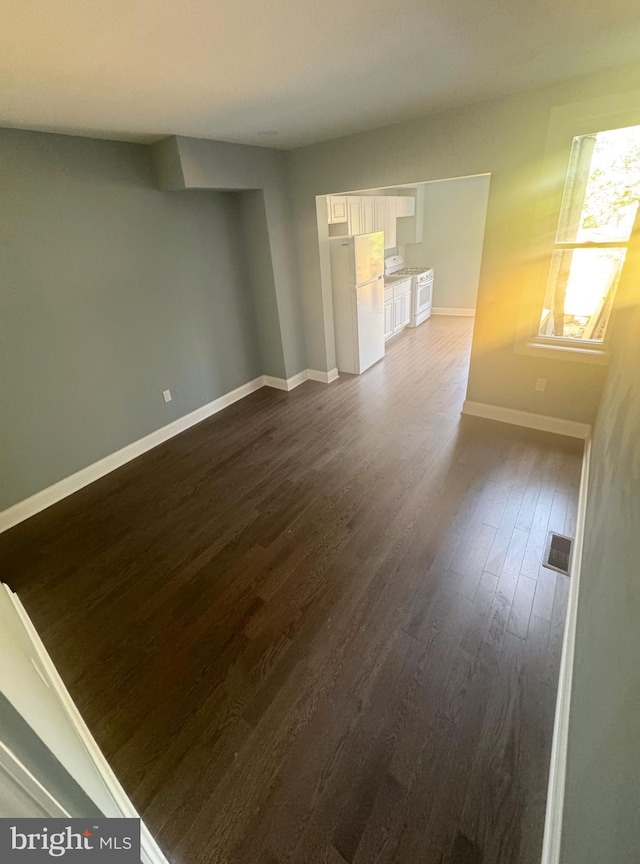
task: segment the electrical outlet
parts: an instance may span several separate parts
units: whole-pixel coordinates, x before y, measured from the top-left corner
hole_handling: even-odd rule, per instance
[[[163,393],[163,397],[166,404],[172,400],[171,391],[169,390],[164,390]]]
[[[535,385],[535,390],[539,392],[544,392],[546,388],[547,379],[543,378],[537,378]]]

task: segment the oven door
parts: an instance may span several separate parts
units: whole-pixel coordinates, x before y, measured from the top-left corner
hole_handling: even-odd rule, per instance
[[[432,274],[424,278],[415,280],[415,291],[414,312],[417,317],[419,315],[430,309],[432,304],[433,282],[433,276]]]

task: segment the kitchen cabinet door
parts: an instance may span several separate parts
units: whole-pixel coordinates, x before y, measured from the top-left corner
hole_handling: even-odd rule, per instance
[[[372,196],[361,196],[361,221],[362,233],[371,233],[375,230],[374,226],[375,216],[375,198]]]
[[[374,226],[373,230],[376,232],[385,232],[386,228],[386,196],[374,196]]]
[[[418,187],[416,196],[398,198],[399,205],[404,215],[397,223],[397,241],[398,245],[404,245],[417,243],[421,243],[423,239],[424,215],[424,206],[425,194],[424,187]]]
[[[328,218],[329,224],[343,223],[347,222],[347,203],[346,196],[327,196]]]
[[[385,340],[392,336],[394,331],[394,303],[393,299],[391,299],[384,302],[384,336]]]
[[[362,219],[361,198],[357,196],[347,196],[348,231],[349,235],[357,235],[364,233],[362,229]]]
[[[403,307],[403,300],[402,295],[393,298],[394,308],[393,312],[394,324],[393,332],[395,333],[404,328],[404,324],[402,323]]]
[[[390,196],[385,198],[385,242],[384,240],[385,249],[390,249],[396,247],[396,198]]]
[[[410,289],[401,295],[402,304],[401,309],[401,318],[403,327],[407,326],[411,321],[411,301],[412,293]]]
[[[396,214],[397,218],[411,216],[415,215],[415,199],[412,194],[405,196],[396,196]]]

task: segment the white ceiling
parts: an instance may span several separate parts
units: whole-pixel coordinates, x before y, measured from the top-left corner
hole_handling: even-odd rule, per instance
[[[466,0],[156,0],[3,0],[0,10],[0,125],[145,141],[176,134],[288,148],[414,117],[444,108],[527,89],[565,77],[610,67],[640,58],[640,5],[634,0]]]

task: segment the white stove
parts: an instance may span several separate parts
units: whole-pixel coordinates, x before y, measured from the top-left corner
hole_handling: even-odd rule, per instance
[[[385,258],[384,281],[386,286],[402,279],[412,278],[412,300],[411,305],[412,313],[410,326],[414,328],[430,317],[432,308],[433,285],[434,279],[434,269],[425,267],[407,267],[401,255],[394,255]]]

